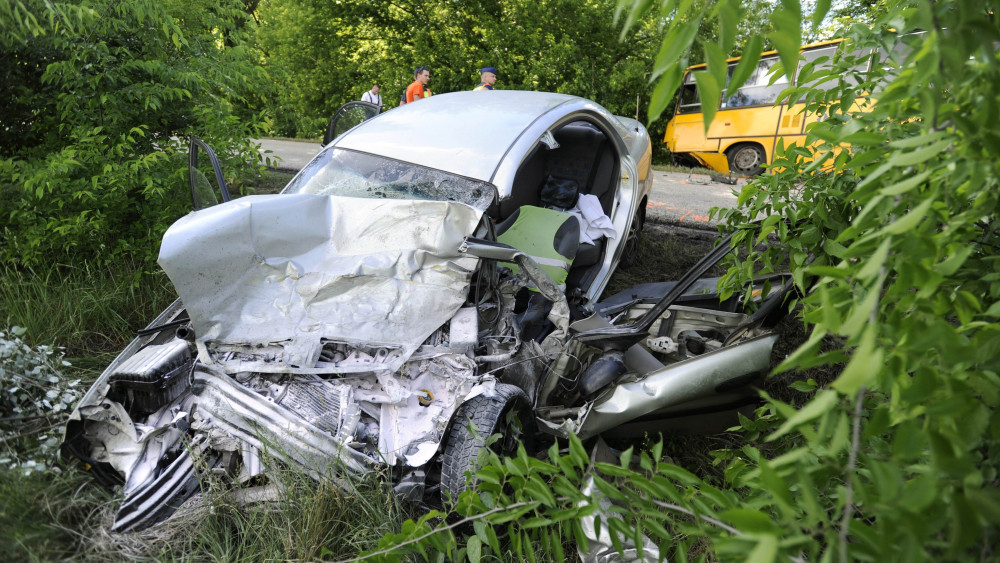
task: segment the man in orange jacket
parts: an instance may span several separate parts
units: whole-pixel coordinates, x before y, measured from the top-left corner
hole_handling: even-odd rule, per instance
[[[421,66],[415,69],[414,74],[414,82],[409,85],[405,92],[403,103],[409,103],[419,99],[430,97],[432,93],[426,86],[429,81],[430,75],[428,67]]]

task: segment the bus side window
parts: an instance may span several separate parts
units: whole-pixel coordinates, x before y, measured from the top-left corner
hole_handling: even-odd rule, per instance
[[[680,93],[680,99],[678,109],[678,113],[701,113],[701,104],[693,74],[689,72],[685,74]]]
[[[776,80],[774,84],[770,84],[772,66],[778,61],[777,57],[769,57],[760,60],[756,68],[743,87],[723,102],[722,107],[727,108],[762,105],[773,105],[779,93],[787,87],[787,77],[783,76]]]

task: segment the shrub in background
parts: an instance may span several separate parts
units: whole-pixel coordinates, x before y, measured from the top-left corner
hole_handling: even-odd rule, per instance
[[[17,266],[88,261],[110,263],[130,254],[148,263],[155,260],[160,236],[167,226],[189,207],[185,183],[186,135],[200,136],[215,147],[229,172],[248,174],[257,167],[257,153],[249,139],[260,135],[263,119],[251,109],[260,105],[269,83],[254,43],[247,13],[239,0],[189,2],[141,0],[123,2],[100,0],[66,3],[19,0],[0,4],[0,78],[6,86],[0,98],[4,109],[0,118],[0,234],[6,242],[0,249],[0,263]]]

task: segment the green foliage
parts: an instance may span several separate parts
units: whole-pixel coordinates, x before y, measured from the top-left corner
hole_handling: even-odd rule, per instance
[[[436,0],[410,0],[384,5],[358,1],[332,3],[307,0],[272,0],[261,3],[261,41],[282,84],[273,112],[276,129],[284,135],[314,136],[342,103],[359,98],[375,82],[380,82],[386,107],[395,107],[416,66],[428,66],[431,70],[430,90],[437,93],[471,89],[479,83],[478,68],[493,64],[500,69],[498,89],[548,90],[590,97],[616,112],[627,116],[636,112],[636,94],[647,99],[646,65],[660,41],[659,26],[651,19],[644,20],[620,42],[621,26],[613,22],[614,2],[608,1],[549,0],[542,2],[522,0],[464,3]]]
[[[0,7],[0,25],[6,31],[0,39],[0,75],[12,88],[4,92],[5,111],[0,116],[0,215],[5,243],[0,250],[0,263],[21,267],[54,262],[77,263],[84,257],[101,265],[131,255],[151,263],[162,231],[188,207],[184,186],[184,135],[195,134],[214,144],[230,169],[245,174],[256,166],[256,152],[248,139],[260,131],[260,120],[251,110],[270,86],[247,31],[247,17],[241,2],[190,2],[138,0],[122,3],[100,0],[55,4],[38,0],[16,0]]]
[[[726,522],[742,532],[738,540],[710,525],[690,533],[710,537],[718,555],[768,559],[781,556],[811,560],[958,560],[995,556],[995,539],[1000,521],[998,477],[1000,366],[1000,268],[996,260],[999,146],[994,124],[1000,105],[1000,60],[993,46],[1000,36],[997,12],[972,1],[911,1],[872,8],[872,27],[854,25],[844,30],[849,49],[837,53],[831,70],[802,65],[796,84],[784,91],[783,100],[802,102],[822,119],[808,128],[807,146],[780,146],[770,173],[745,186],[739,198],[741,209],[724,212],[731,229],[765,216],[761,233],[742,232],[733,242],[744,249],[745,260],[733,264],[723,283],[738,288],[755,273],[790,266],[801,291],[802,318],[813,327],[813,336],[778,368],[787,371],[848,360],[839,376],[799,409],[772,399],[756,420],[743,419],[746,431],[768,436],[768,447],[718,452],[719,461],[726,464],[726,491],[740,495],[738,512],[702,503],[697,513]],[[797,2],[784,2],[772,17],[773,31],[767,36],[779,50],[785,72],[794,78],[802,15]],[[686,497],[697,503],[717,498],[705,482],[686,483]],[[861,75],[851,70],[861,61],[852,53],[878,52],[872,72]],[[819,345],[828,334],[841,338],[846,348],[819,354]],[[757,246],[771,233],[784,243],[781,248]],[[711,56],[706,76],[714,79]],[[902,35],[924,29],[923,36]]]
[[[71,365],[63,359],[62,352],[45,345],[30,347],[20,339],[26,331],[21,327],[14,326],[9,330],[0,330],[0,470],[19,469],[28,472],[44,470],[55,454],[60,442],[59,430],[66,421],[69,413],[83,394],[79,379],[69,379],[60,370]]]
[[[482,467],[476,471],[477,489],[463,492],[448,512],[433,510],[416,519],[404,522],[399,533],[385,535],[378,549],[362,555],[362,559],[394,562],[404,555],[419,556],[426,560],[468,561],[477,562],[492,555],[501,559],[512,558],[518,561],[561,561],[571,557],[577,546],[587,553],[593,540],[604,531],[617,549],[634,548],[640,558],[650,554],[643,552],[644,538],[654,538],[660,545],[669,545],[676,533],[670,520],[670,510],[685,511],[657,499],[673,498],[678,489],[669,484],[670,477],[678,475],[687,478],[687,473],[678,467],[656,461],[659,455],[641,454],[640,470],[629,469],[631,450],[622,458],[620,465],[592,462],[579,439],[572,435],[565,452],[552,445],[545,460],[528,456],[522,445],[515,457],[502,458],[487,449],[483,453]]]

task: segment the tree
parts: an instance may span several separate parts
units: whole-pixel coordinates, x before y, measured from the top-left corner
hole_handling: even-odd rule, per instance
[[[257,153],[248,141],[263,123],[253,110],[270,85],[247,31],[247,15],[241,2],[190,2],[138,0],[123,3],[100,0],[64,4],[30,0],[0,3],[0,23],[6,31],[0,39],[0,74],[11,88],[4,91],[5,110],[0,117],[0,215],[5,243],[0,251],[0,263],[10,266],[31,266],[44,263],[113,262],[128,254],[152,263],[162,231],[185,210],[183,136],[193,133],[216,145],[230,168],[257,166]]]
[[[693,527],[712,539],[718,552],[752,556],[889,560],[994,558],[1000,513],[998,482],[1000,315],[997,214],[1000,149],[994,125],[1000,106],[1000,58],[994,46],[1000,38],[1000,22],[994,8],[976,2],[911,0],[874,15],[871,26],[853,25],[841,30],[848,42],[827,70],[805,65],[783,99],[806,101],[807,110],[826,117],[809,129],[806,146],[783,147],[768,174],[745,186],[740,196],[741,208],[724,213],[734,230],[761,213],[766,217],[762,234],[733,239],[748,250],[748,259],[733,266],[724,281],[737,288],[753,273],[790,265],[801,293],[802,318],[812,327],[812,338],[781,365],[780,371],[846,363],[836,378],[815,390],[813,399],[799,409],[772,399],[760,420],[746,424],[757,431],[770,429],[768,450],[726,452],[726,485],[742,499],[736,506],[725,506],[700,493],[702,484],[685,488],[690,510],[735,527],[741,534],[708,524]],[[800,42],[801,8],[788,0],[773,15],[770,39],[778,49],[786,74],[793,75]],[[705,45],[710,65],[699,79],[717,87],[701,89],[703,107],[716,106],[714,96],[725,84],[724,53],[730,45],[722,39]],[[676,90],[680,61],[667,61],[649,117],[655,119]],[[876,53],[872,71],[856,85],[846,79],[859,53]],[[663,40],[678,54],[694,42],[677,26]],[[720,3],[715,15],[723,30],[735,18],[733,6]],[[831,352],[819,353],[826,335],[838,336],[843,345]],[[760,251],[756,245],[775,232],[784,245]],[[818,27],[826,15],[818,2],[811,24]],[[802,382],[800,389],[816,388],[816,382]]]
[[[478,68],[495,65],[501,70],[498,88],[554,91],[591,98],[617,113],[631,116],[636,111],[636,95],[648,100],[648,63],[660,41],[660,27],[655,18],[646,18],[620,40],[621,25],[614,23],[614,3],[608,0],[531,2],[524,0],[461,3],[439,0],[406,0],[384,5],[355,1],[333,3],[304,0],[271,0],[261,3],[261,39],[274,69],[284,82],[274,114],[276,123],[285,135],[316,135],[339,105],[359,97],[374,82],[380,82],[387,107],[394,106],[418,65],[432,69],[430,88],[436,93],[473,89],[479,80]]]

